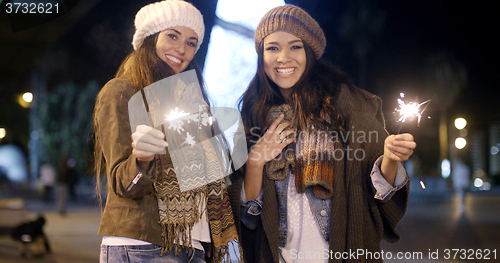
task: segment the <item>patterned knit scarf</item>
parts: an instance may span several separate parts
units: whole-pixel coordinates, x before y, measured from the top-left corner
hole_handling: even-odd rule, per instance
[[[298,193],[304,193],[310,185],[316,197],[323,199],[327,199],[333,197],[334,165],[334,138],[330,132],[317,129],[311,126],[305,131],[300,131],[295,138],[295,142],[287,146],[280,155],[265,165],[266,175],[272,180],[284,180],[289,174],[291,170],[295,176],[295,180],[296,188]],[[282,113],[286,116],[281,122],[291,121],[293,117],[293,111],[289,104],[284,104],[271,109],[267,122],[268,126]]]
[[[238,242],[238,238],[230,203],[224,178],[189,191],[181,192],[175,173],[170,155],[157,155],[156,160],[156,166],[158,170],[158,176],[155,186],[159,206],[160,222],[162,230],[162,254],[169,253],[175,243],[175,254],[180,253],[181,245],[187,249],[192,249],[191,231],[194,224],[200,221],[205,210],[201,210],[204,201],[208,212],[208,218],[214,250],[213,262],[221,262],[225,259],[229,259],[230,253],[230,242],[236,255],[234,245]],[[239,248],[239,259],[241,262],[242,254],[241,245]]]

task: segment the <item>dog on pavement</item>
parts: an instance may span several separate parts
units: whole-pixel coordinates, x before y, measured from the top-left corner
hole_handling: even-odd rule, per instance
[[[40,215],[36,220],[30,222],[24,223],[20,225],[15,228],[11,235],[14,240],[20,242],[20,252],[21,256],[26,257],[34,256],[35,257],[39,257],[51,252],[50,246],[47,238],[43,231],[43,227],[46,221],[44,216]]]

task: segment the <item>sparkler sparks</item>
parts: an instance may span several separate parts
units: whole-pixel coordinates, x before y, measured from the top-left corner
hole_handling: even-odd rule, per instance
[[[405,122],[407,118],[417,117],[418,119],[418,125],[419,125],[422,114],[425,110],[430,100],[425,101],[421,103],[415,102],[411,102],[407,103],[403,101],[404,100],[398,98],[399,109],[395,110],[400,113],[400,117],[398,121],[399,122]],[[404,93],[400,93],[400,97],[404,97]],[[419,108],[424,105],[427,105],[422,109]]]
[[[173,110],[170,111],[172,112],[168,115],[166,115],[168,121],[172,121],[178,119],[187,115],[189,115],[189,113],[187,113],[182,110],[179,113],[179,109],[177,107]]]
[[[424,189],[425,190],[426,189],[425,185],[423,181],[420,181],[420,184],[423,190]]]
[[[184,117],[189,115],[189,113],[187,113],[182,110],[179,113],[179,109],[177,107],[173,110],[170,111],[172,112],[168,115],[166,115],[166,121],[167,119],[170,123],[168,129],[172,129],[176,131],[180,134],[180,133],[185,130],[182,127],[184,123],[183,118]]]
[[[205,126],[212,125],[215,120],[215,116],[211,116],[206,112],[202,112],[200,105],[200,110],[197,114],[193,114],[187,113],[182,110],[178,111],[180,110],[176,107],[173,111],[172,109],[170,114],[166,115],[166,120],[169,121],[169,125],[168,129],[172,129],[180,134],[185,131],[183,127],[185,120],[187,123],[196,122],[200,123],[199,129],[201,129],[201,126]],[[196,144],[195,137],[186,132],[186,138],[184,144],[188,144],[192,146]]]

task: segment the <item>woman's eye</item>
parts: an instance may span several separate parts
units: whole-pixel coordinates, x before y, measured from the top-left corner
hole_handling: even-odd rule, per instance
[[[272,46],[265,49],[268,51],[274,51],[278,50],[278,48],[274,46]]]
[[[188,42],[188,45],[192,47],[196,47],[196,43],[190,42]]]
[[[172,34],[168,34],[168,35],[170,38],[175,40],[177,37],[176,35]]]
[[[293,45],[291,49],[300,49],[304,47],[300,46],[295,45],[294,47]]]

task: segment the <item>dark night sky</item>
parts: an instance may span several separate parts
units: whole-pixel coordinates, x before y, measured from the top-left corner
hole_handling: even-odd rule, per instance
[[[454,55],[466,68],[468,75],[467,83],[450,110],[450,115],[465,114],[470,117],[470,122],[483,129],[488,122],[500,120],[499,93],[497,86],[500,80],[500,41],[496,35],[500,22],[495,1],[461,0],[373,0],[386,14],[385,26],[381,33],[372,43],[372,48],[367,57],[367,84],[364,88],[382,97],[386,116],[396,105],[396,96],[401,91],[414,95],[427,91],[425,77],[428,57],[439,52],[447,52]],[[54,42],[48,41],[41,43],[33,56],[17,58],[3,55],[0,59],[0,87],[2,96],[27,89],[32,60],[51,52],[55,53],[56,60],[61,60],[58,52],[63,49],[64,61],[49,78],[49,89],[56,83],[72,79],[77,81],[86,82],[91,79],[96,79],[103,85],[115,72],[121,60],[132,50],[130,45],[134,15],[140,7],[154,1],[141,1],[124,0],[120,1],[88,1],[97,3],[84,15],[67,28],[60,26],[70,20],[57,19],[33,29],[45,35],[51,30],[67,30]],[[302,7],[316,19],[325,31],[328,44],[324,57],[335,63],[356,79],[357,73],[357,61],[351,45],[339,37],[340,18],[347,9],[349,0],[329,0],[315,1],[291,0],[287,3],[293,3]],[[22,47],[16,42],[10,42],[10,38],[22,35],[24,39],[23,45],[30,47],[30,43],[38,43],[36,37],[30,38],[29,31],[14,34],[3,28],[0,37],[0,50],[6,52],[24,54]],[[192,0],[208,20],[213,16],[212,1]],[[23,62],[27,65],[25,70],[10,71],[13,64]],[[429,114],[437,116],[438,105],[430,103]],[[76,6],[77,11],[81,11],[83,1],[73,1],[80,2]],[[5,18],[0,23],[0,27],[8,27]],[[5,124],[5,116],[0,116],[0,126]],[[429,123],[436,125],[436,117]],[[205,39],[203,45],[207,45],[209,40]],[[5,8],[4,0],[0,7]],[[65,16],[75,15],[71,12]],[[418,97],[423,100],[428,98]]]
[[[386,25],[380,36],[374,39],[372,49],[368,55],[368,85],[364,88],[376,92],[378,83],[382,81],[387,89],[397,88],[407,81],[418,87],[424,70],[425,60],[431,54],[445,50],[456,55],[469,71],[469,81],[467,86],[466,97],[475,103],[494,97],[495,85],[498,81],[499,69],[498,62],[500,57],[498,49],[500,42],[494,34],[500,24],[500,19],[495,12],[493,1],[451,0],[407,0],[403,1],[385,0],[372,0],[387,13]],[[122,0],[119,5],[117,1],[98,1],[89,12],[69,29],[64,34],[58,41],[45,48],[48,49],[66,49],[71,53],[68,65],[72,72],[67,76],[81,80],[93,78],[104,80],[113,74],[118,64],[131,49],[129,42],[134,13],[143,5],[152,1],[134,1]],[[357,62],[349,44],[338,37],[340,15],[347,10],[348,0],[320,1],[291,0],[286,2],[297,4],[302,7],[318,20],[327,35],[328,45],[325,56],[355,77],[357,73]],[[193,1],[207,17],[206,5],[201,6],[204,1]],[[47,29],[49,25],[45,24],[38,27],[37,31]],[[56,24],[58,20],[47,23]],[[81,2],[75,8],[81,8]],[[102,69],[96,70],[97,66]]]
[[[500,23],[500,19],[494,12],[493,2],[489,1],[378,1],[388,14],[386,33],[379,43],[378,48],[380,53],[375,51],[373,59],[382,63],[385,71],[390,70],[393,74],[392,78],[399,75],[399,79],[408,78],[418,79],[422,69],[422,60],[432,53],[445,50],[456,55],[459,61],[464,64],[468,72],[468,82],[458,102],[478,114],[486,115],[488,111],[493,111],[492,117],[498,120],[499,114],[498,99],[500,94],[498,88],[500,68],[498,62],[500,58],[500,40],[495,34]],[[384,57],[390,58],[385,61]]]

